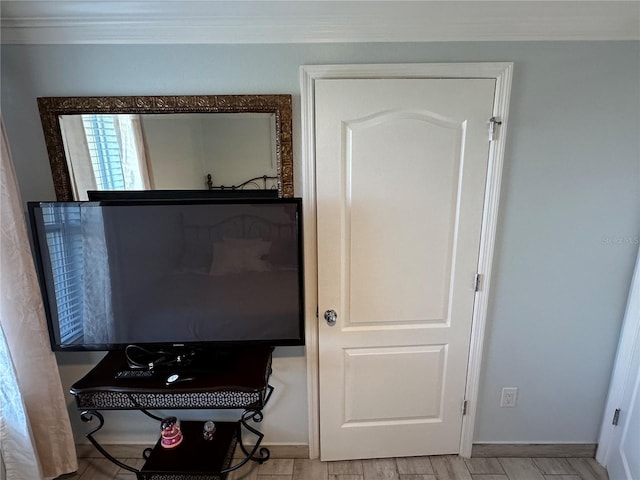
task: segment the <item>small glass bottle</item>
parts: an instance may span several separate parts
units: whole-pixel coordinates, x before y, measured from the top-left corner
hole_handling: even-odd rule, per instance
[[[214,422],[212,421],[206,421],[203,426],[203,438],[206,440],[212,440],[215,432],[216,427]]]

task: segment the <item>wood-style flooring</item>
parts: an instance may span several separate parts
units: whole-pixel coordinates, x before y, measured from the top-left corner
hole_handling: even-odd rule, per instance
[[[433,456],[431,457],[418,457],[329,462],[321,462],[317,460],[273,458],[261,465],[251,462],[239,470],[229,474],[226,480],[609,480],[606,471],[592,458],[477,458],[465,459],[455,456]],[[135,480],[135,475],[117,466],[103,458],[79,458],[80,467],[77,473],[60,477],[65,480]],[[137,468],[141,467],[142,459],[121,459],[127,464]]]

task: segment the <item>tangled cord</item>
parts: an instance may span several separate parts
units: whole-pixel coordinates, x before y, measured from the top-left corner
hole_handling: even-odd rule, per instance
[[[145,368],[151,370],[159,366],[187,365],[195,354],[194,350],[183,353],[179,353],[161,349],[154,351],[144,348],[138,345],[128,345],[124,352],[128,363],[131,368]]]

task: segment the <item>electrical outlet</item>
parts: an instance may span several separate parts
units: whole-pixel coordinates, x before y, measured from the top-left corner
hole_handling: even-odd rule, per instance
[[[517,403],[518,389],[517,387],[503,387],[500,402],[500,407],[515,407]]]

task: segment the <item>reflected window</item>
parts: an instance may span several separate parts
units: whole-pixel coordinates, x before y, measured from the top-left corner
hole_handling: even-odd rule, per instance
[[[82,115],[83,126],[97,190],[139,190],[148,189],[145,144],[140,122],[135,115]]]
[[[86,201],[88,190],[146,190],[151,188],[148,167],[146,144],[139,116],[135,115],[90,114],[61,116],[60,123],[65,145],[65,153],[70,160],[69,171],[74,187],[74,197]]]
[[[45,205],[43,209],[43,219],[52,271],[57,309],[57,316],[60,320],[60,333],[62,342],[71,343],[83,337],[83,327],[82,322],[84,305],[83,298],[83,255],[81,225],[81,213],[79,207],[63,209]]]
[[[118,190],[125,189],[125,185],[121,154],[121,147],[116,130],[115,119],[113,115],[83,115],[82,119],[88,148],[95,177],[97,190]]]

